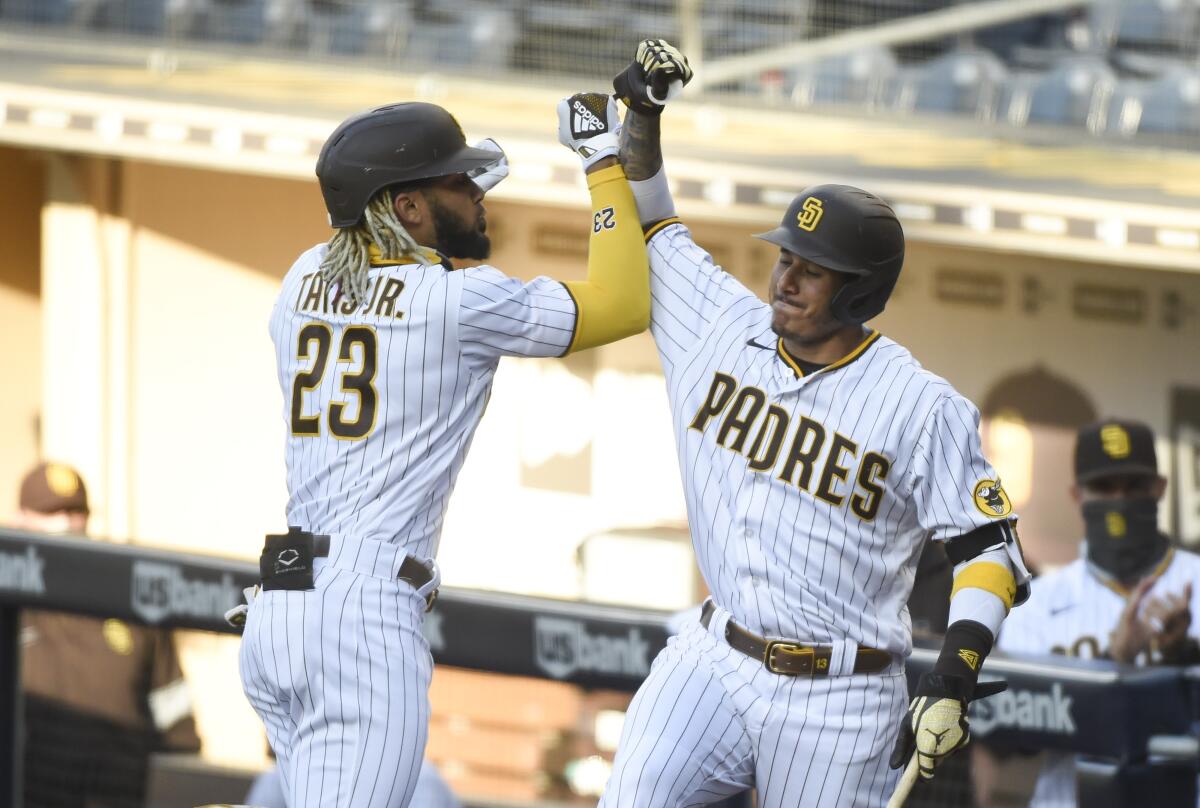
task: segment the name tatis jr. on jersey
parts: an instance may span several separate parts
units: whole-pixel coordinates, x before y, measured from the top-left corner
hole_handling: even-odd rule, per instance
[[[357,310],[365,316],[384,317],[403,319],[405,313],[397,307],[396,302],[406,285],[400,279],[380,274],[370,279],[365,301],[357,304],[339,288],[330,296],[330,286],[318,272],[302,275],[293,308],[297,313],[351,315]]]
[[[871,522],[877,514],[884,494],[883,484],[892,466],[891,460],[878,451],[864,451],[856,442],[803,414],[796,421],[784,407],[768,402],[766,391],[750,385],[740,386],[735,376],[717,371],[704,399],[692,418],[688,428],[704,433],[713,429],[716,444],[745,457],[750,470],[764,473],[773,471],[777,479],[809,493],[833,506],[846,506],[860,519]]]

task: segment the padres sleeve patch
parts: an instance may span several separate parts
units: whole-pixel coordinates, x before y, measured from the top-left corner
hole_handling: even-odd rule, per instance
[[[973,500],[977,508],[988,517],[995,518],[1006,517],[1012,513],[1011,503],[999,480],[982,479],[974,486]]]

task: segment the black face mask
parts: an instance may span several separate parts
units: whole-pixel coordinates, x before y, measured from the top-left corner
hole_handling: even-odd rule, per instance
[[[1084,503],[1082,509],[1085,525],[1088,560],[1122,583],[1132,583],[1146,573],[1165,556],[1169,545],[1167,537],[1160,533],[1157,526],[1158,500],[1152,497],[1133,497],[1098,500]]]

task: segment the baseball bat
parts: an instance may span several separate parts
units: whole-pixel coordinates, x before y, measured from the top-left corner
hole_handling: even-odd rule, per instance
[[[887,804],[887,808],[902,808],[910,793],[918,777],[919,771],[917,754],[915,750],[908,763],[896,788]]]

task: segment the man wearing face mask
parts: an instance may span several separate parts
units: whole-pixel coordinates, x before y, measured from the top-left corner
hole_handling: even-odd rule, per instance
[[[21,620],[21,680],[24,715],[23,804],[28,808],[140,808],[144,803],[149,757],[153,751],[199,752],[188,685],[182,673],[171,632],[112,620],[58,612],[25,610]],[[89,513],[88,493],[76,469],[60,463],[41,463],[28,472],[20,487],[17,528],[47,534],[85,535]]]
[[[1158,528],[1158,509],[1168,481],[1159,474],[1153,434],[1147,425],[1135,421],[1109,419],[1080,428],[1075,451],[1075,482],[1070,493],[1081,509],[1086,533],[1080,558],[1057,571],[1034,580],[1029,601],[1006,620],[997,646],[1007,654],[1058,654],[1086,658],[1107,658],[1136,665],[1200,663],[1200,627],[1191,617],[1200,605],[1194,598],[1192,582],[1200,578],[1200,556],[1175,547]],[[1035,808],[1076,806],[1074,760],[1071,755],[1050,755],[1040,774],[1031,804]]]

